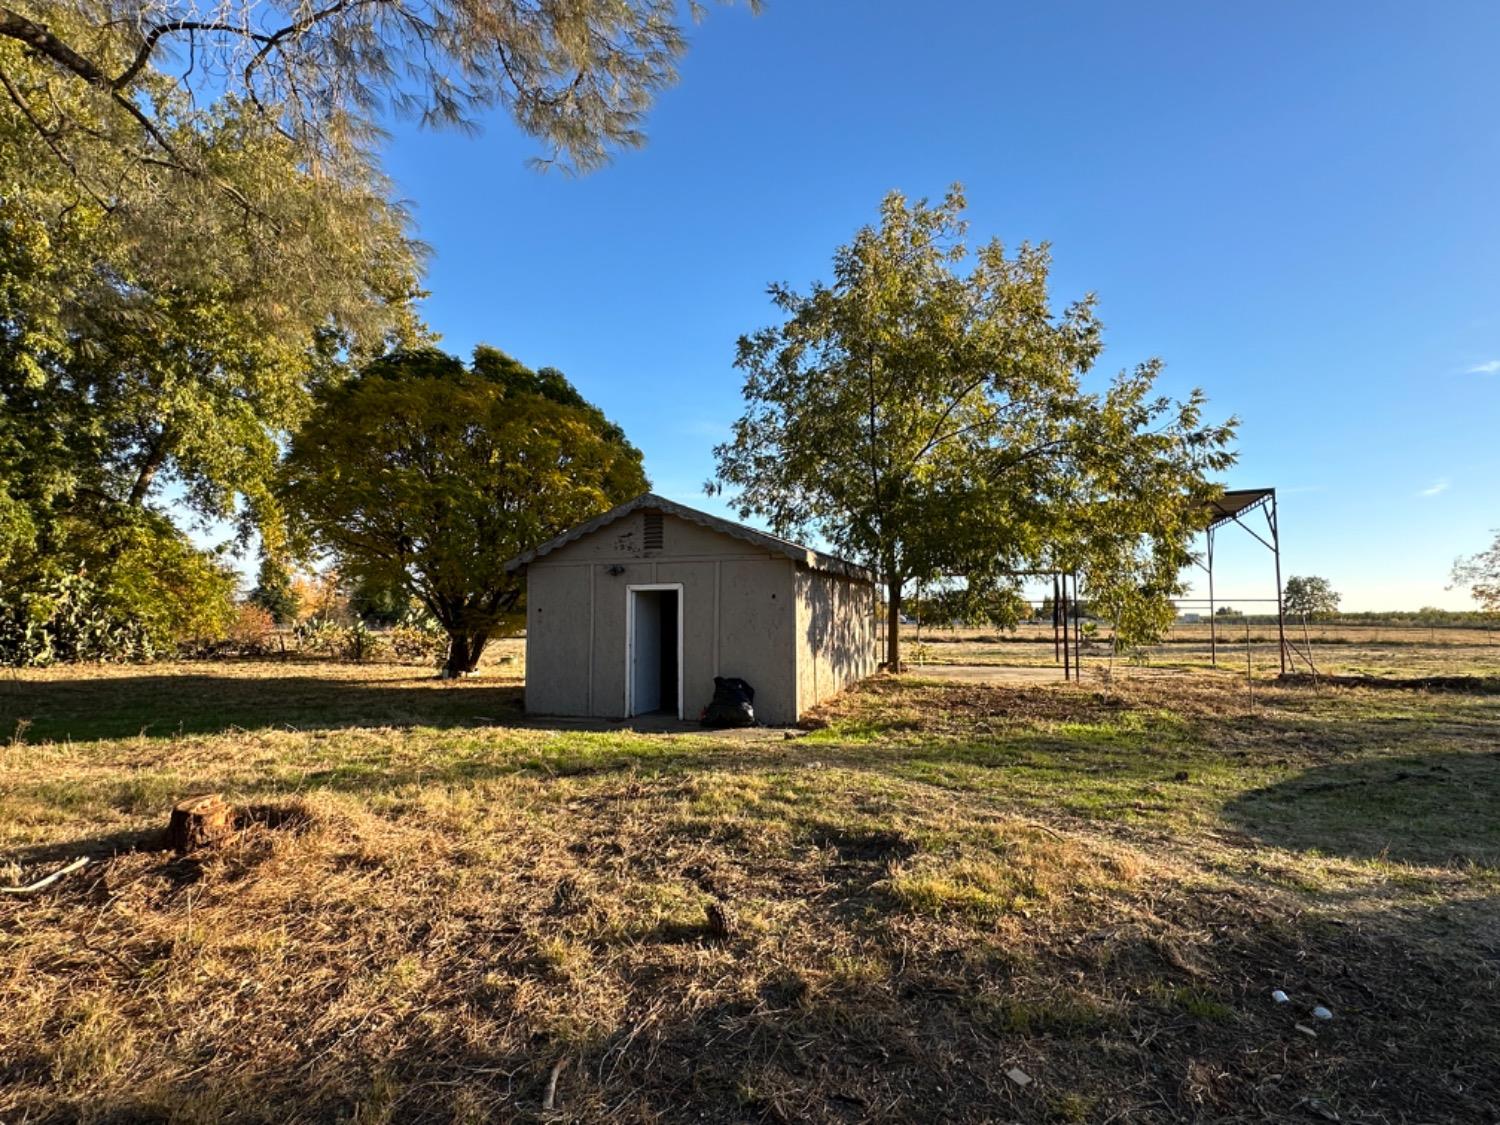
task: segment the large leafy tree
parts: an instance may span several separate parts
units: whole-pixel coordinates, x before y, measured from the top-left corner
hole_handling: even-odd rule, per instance
[[[410,310],[421,254],[374,158],[383,117],[394,110],[434,123],[469,124],[482,108],[499,105],[544,148],[544,160],[587,170],[618,147],[640,144],[643,116],[656,93],[671,81],[684,40],[678,6],[670,0],[364,0],[308,5],[282,0],[235,0],[210,7],[177,0],[0,0],[0,568],[0,592],[13,593],[61,573],[103,573],[116,549],[76,529],[99,525],[138,535],[165,535],[163,549],[176,549],[180,531],[147,509],[212,519],[234,517],[277,558],[280,523],[269,481],[282,445],[309,410],[314,388],[392,346],[415,345],[423,335]]]
[[[49,139],[111,127],[86,92],[62,86],[57,101],[46,98],[50,67],[0,40],[0,67],[9,62],[8,80],[35,114],[48,113],[41,136],[24,114],[0,100],[0,407],[0,426],[19,436],[27,454],[21,483],[32,491],[140,508],[172,480],[190,507],[210,518],[232,514],[240,501],[263,503],[279,440],[302,419],[312,383],[335,372],[343,362],[418,334],[411,307],[419,256],[400,209],[387,202],[387,185],[371,166],[338,181],[311,172],[295,142],[261,129],[243,107],[227,102],[197,113],[185,106],[173,132],[211,147],[216,181],[235,185],[234,198],[202,188],[189,177],[138,183],[147,163],[120,158],[95,168],[101,182],[82,185],[56,158]]]
[[[286,459],[284,496],[317,545],[332,554],[342,574],[356,581],[402,588],[425,607],[450,635],[445,675],[462,675],[476,668],[488,639],[515,612],[521,593],[520,581],[503,568],[508,559],[648,488],[639,451],[555,370],[532,372],[494,349],[480,348],[471,366],[432,348],[401,352],[369,364],[356,379],[321,389],[315,411],[296,436]]]
[[[421,252],[373,162],[349,160],[335,173],[313,167],[304,146],[272,127],[257,107],[229,97],[199,106],[151,67],[139,68],[117,92],[69,79],[35,45],[0,34],[0,601],[13,607],[82,574],[99,593],[92,603],[139,616],[143,594],[158,589],[160,609],[174,620],[156,629],[158,652],[165,637],[200,634],[204,624],[186,599],[136,580],[128,558],[147,566],[180,558],[184,573],[219,575],[223,567],[207,555],[188,565],[194,547],[179,525],[186,520],[236,519],[245,533],[259,528],[274,553],[280,525],[269,483],[283,443],[308,410],[312,386],[341,374],[350,362],[421,334],[411,309]],[[157,150],[137,142],[137,124],[115,95],[126,93],[153,108]],[[57,34],[85,27],[71,8],[46,9]],[[162,147],[197,153],[192,171],[161,160]],[[222,582],[198,583],[222,604]]]
[[[1054,312],[1048,289],[1048,248],[1024,244],[1012,255],[996,240],[969,248],[961,189],[956,187],[937,205],[887,195],[878,226],[865,227],[834,254],[833,280],[801,293],[777,284],[769,292],[785,321],[740,339],[737,364],[744,371],[746,408],[729,441],[716,448],[718,473],[709,490],[731,489],[743,516],[759,515],[782,534],[813,532],[883,575],[893,621],[899,617],[905,588],[913,581],[960,573],[977,589],[1004,587],[1016,571],[1041,567],[1082,572],[1118,599],[1162,603],[1174,587],[1199,506],[1215,490],[1207,476],[1228,466],[1233,424],[1205,425],[1201,393],[1177,403],[1153,391],[1159,365],[1147,364],[1092,393],[1082,384],[1101,348],[1092,297]],[[889,630],[887,660],[899,667],[899,630]]]

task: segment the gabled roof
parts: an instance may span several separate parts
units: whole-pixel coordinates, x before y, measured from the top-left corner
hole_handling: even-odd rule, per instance
[[[760,549],[787,557],[802,565],[862,581],[874,581],[870,571],[854,563],[678,503],[649,492],[643,494],[569,530],[549,541],[508,561],[504,569],[514,572],[566,545],[591,534],[634,512],[645,510],[658,511],[740,540]]]

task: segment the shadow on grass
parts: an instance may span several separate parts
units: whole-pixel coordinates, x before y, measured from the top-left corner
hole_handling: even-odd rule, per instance
[[[442,728],[517,722],[522,714],[522,688],[517,684],[492,685],[471,681],[446,685],[419,671],[394,679],[386,672],[343,678],[312,674],[285,674],[254,677],[200,673],[19,681],[0,685],[0,737],[30,741],[119,739],[140,735],[211,734],[242,730],[426,726]]]
[[[1481,753],[1444,753],[1338,762],[1312,768],[1274,784],[1243,793],[1225,805],[1225,815],[1249,833],[1274,846],[1365,859],[1385,859],[1404,863],[1461,867],[1472,863],[1500,867],[1500,823],[1494,812],[1500,805],[1500,752]]]

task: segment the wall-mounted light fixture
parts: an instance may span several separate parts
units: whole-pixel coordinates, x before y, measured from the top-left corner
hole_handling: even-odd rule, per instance
[[[611,576],[617,577],[625,573],[625,568],[618,564],[613,564],[607,568],[607,573]]]

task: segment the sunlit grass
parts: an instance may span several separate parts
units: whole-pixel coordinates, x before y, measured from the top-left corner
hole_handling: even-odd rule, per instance
[[[0,1058],[8,1059],[0,1118],[323,1120],[534,1119],[554,1064],[566,1113],[593,1121],[642,1105],[641,1119],[823,1118],[830,1089],[903,1120],[926,1120],[940,1085],[983,1119],[1088,1121],[1122,1111],[1187,1117],[1233,1113],[1250,1055],[1325,1092],[1348,1120],[1442,1104],[1454,1120],[1490,1096],[1481,1076],[1455,1094],[1422,1084],[1439,1059],[1494,1055],[1500,998],[1481,951],[1497,920],[1500,697],[1258,686],[1254,711],[1225,677],[1007,688],[880,676],[822,710],[817,728],[791,741],[525,724],[513,681],[436,686],[393,669],[299,667],[289,700],[284,669],[200,666],[13,675],[2,694],[7,724],[32,723],[0,750],[0,878],[21,883],[80,853],[96,862],[38,897],[0,902]],[[182,860],[158,850],[156,836],[177,797],[211,790],[254,814],[231,845]],[[1281,986],[1360,1011],[1328,1072],[1265,997]],[[1387,1041],[1405,1042],[1424,1064],[1392,1088]],[[1271,1092],[1267,1113],[1295,1117],[1297,1095]],[[709,932],[712,905],[732,910],[731,936]],[[1004,1076],[1017,1063],[1038,1081],[1023,1090]]]

